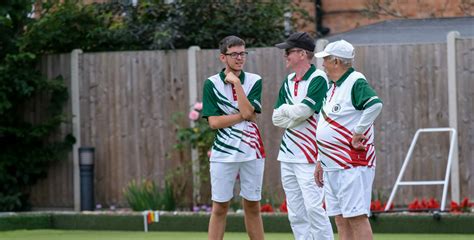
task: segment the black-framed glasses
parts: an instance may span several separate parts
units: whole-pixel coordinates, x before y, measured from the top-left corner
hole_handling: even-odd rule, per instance
[[[286,49],[285,52],[284,56],[286,57],[288,56],[293,52],[300,52],[305,50],[302,49]]]
[[[234,52],[230,53],[226,53],[223,55],[229,56],[233,59],[237,59],[238,56],[242,57],[240,58],[245,58],[248,54],[248,52]]]

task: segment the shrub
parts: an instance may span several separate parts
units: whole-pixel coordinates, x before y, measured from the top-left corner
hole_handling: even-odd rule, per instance
[[[59,126],[67,120],[63,114],[63,107],[68,98],[67,89],[62,78],[47,79],[37,69],[37,53],[22,51],[19,47],[24,31],[32,20],[27,17],[32,5],[35,1],[21,0],[23,1],[8,1],[0,5],[0,32],[2,32],[0,39],[0,211],[10,211],[27,210],[29,206],[28,197],[29,187],[36,183],[39,179],[45,177],[49,166],[54,162],[65,158],[67,152],[75,140],[71,135],[66,135],[64,139],[59,139],[55,135]],[[35,119],[29,118],[30,112],[36,112]],[[36,103],[40,100],[41,104]]]
[[[154,181],[150,180],[143,180],[141,184],[137,184],[134,180],[129,183],[127,187],[124,191],[124,195],[127,201],[130,206],[134,211],[155,210],[162,210],[171,211],[176,209],[176,204],[173,193],[173,190],[169,183],[166,181],[163,189],[161,189],[156,185]]]
[[[190,144],[190,146],[198,151],[198,156],[200,163],[202,167],[202,171],[207,171],[209,166],[208,161],[209,156],[210,158],[210,152],[215,136],[215,131],[212,129],[210,127],[207,120],[201,117],[202,103],[197,101],[193,106],[191,111],[188,114],[188,119],[192,121],[193,125],[188,127],[184,127],[178,124],[177,127],[178,131],[177,135],[178,141],[177,148],[180,149],[186,144]]]
[[[199,168],[197,173],[201,182],[201,185],[209,189],[210,180],[209,171],[209,160],[211,149],[215,136],[215,131],[210,128],[207,120],[201,117],[202,103],[200,102],[196,102],[188,114],[188,119],[192,121],[192,125],[188,126],[178,123],[182,122],[183,114],[181,113],[173,117],[177,131],[177,143],[174,147],[181,150],[185,147],[190,147],[196,149],[198,154],[197,159],[199,163]],[[206,198],[201,190],[201,198],[198,204],[209,203],[211,200]],[[189,159],[188,164],[190,165],[193,163]]]

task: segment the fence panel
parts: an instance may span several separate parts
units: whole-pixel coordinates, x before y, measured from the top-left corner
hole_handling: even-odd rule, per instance
[[[50,167],[47,178],[39,181],[36,185],[31,187],[31,203],[36,208],[50,207],[59,208],[73,208],[73,166],[72,153],[69,153],[67,158]],[[66,85],[70,90],[70,54],[62,54],[58,55],[51,55],[42,57],[39,67],[42,73],[49,78],[54,78],[59,76],[63,77]],[[43,111],[46,105],[46,97],[42,96],[36,101],[34,108],[28,110],[30,118],[33,122],[42,120],[44,116]],[[72,124],[70,122],[61,124],[56,134],[52,138],[63,139],[66,134],[72,133]],[[72,119],[72,112],[70,98],[65,106],[64,110],[66,119]]]
[[[83,55],[82,67],[83,77],[80,93],[81,99],[81,113],[83,126],[81,130],[83,145],[96,147],[96,171],[95,175],[96,191],[96,202],[108,205],[115,204],[124,205],[123,190],[131,180],[152,179],[162,184],[166,176],[176,167],[189,160],[186,156],[179,156],[177,151],[173,150],[176,137],[171,115],[180,112],[187,112],[188,107],[187,100],[187,56],[185,50],[172,51],[155,51],[125,52],[103,53],[89,53]]]
[[[374,186],[374,194],[384,198],[389,194],[397,177],[411,141],[418,128],[439,127],[448,127],[448,122],[446,44],[426,44],[424,45],[397,45],[375,46],[361,46],[356,48],[356,68],[366,75],[367,79],[384,102],[384,107],[382,113],[376,121],[377,171]],[[404,180],[431,180],[443,178],[448,152],[448,134],[437,134],[427,135],[422,135],[415,149],[412,161],[405,175]],[[394,203],[407,203],[415,197],[441,197],[441,187],[419,187],[401,187]]]
[[[96,203],[125,205],[122,192],[129,181],[149,178],[161,181],[178,166],[184,166],[190,162],[189,151],[179,152],[172,150],[177,134],[170,117],[175,113],[186,113],[178,122],[187,125],[188,95],[187,50],[172,51],[155,51],[88,53],[81,55],[80,72],[81,137],[83,146],[93,146],[96,150]],[[448,127],[448,112],[446,44],[420,44],[356,46],[355,68],[364,74],[384,102],[384,108],[376,123],[376,139],[378,163],[374,187],[376,197],[387,197],[398,174],[412,138],[418,128]],[[258,120],[267,154],[264,184],[264,196],[282,198],[283,194],[280,181],[279,164],[276,159],[282,130],[273,126],[270,120],[274,104],[281,84],[287,73],[282,51],[275,47],[250,49],[245,70],[261,75],[263,80],[262,106],[263,111]],[[460,157],[461,196],[474,197],[472,190],[474,182],[472,177],[474,150],[473,114],[474,106],[473,64],[474,39],[459,39],[457,43],[458,118]],[[414,153],[414,161],[403,180],[430,180],[443,177],[448,151],[448,134],[422,135]],[[72,207],[72,163],[70,159],[52,167],[48,178],[32,188],[32,198],[35,206]],[[208,77],[219,72],[223,66],[218,57],[218,50],[201,50],[196,53],[197,61],[197,97],[201,101],[203,81]],[[406,204],[415,197],[441,197],[441,187],[402,187],[394,203]],[[45,57],[41,67],[49,74],[60,72],[69,76],[69,54]],[[52,66],[61,66],[60,71]],[[191,197],[188,188],[186,194]]]
[[[456,61],[457,67],[456,71],[458,95],[458,122],[459,162],[461,193],[461,198],[465,197],[474,198],[474,148],[474,66],[474,39],[460,39],[456,41]]]

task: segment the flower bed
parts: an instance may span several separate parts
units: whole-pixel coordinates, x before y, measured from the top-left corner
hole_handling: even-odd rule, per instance
[[[440,208],[440,203],[434,198],[430,198],[428,201],[424,198],[420,200],[416,197],[410,204],[409,202],[407,209],[402,209],[402,211],[417,212],[439,212]],[[469,213],[474,212],[474,202],[470,201],[466,196],[460,203],[454,202],[456,201],[451,201],[450,207],[446,211],[454,214],[459,213]],[[374,200],[371,203],[370,211],[377,213],[386,211],[385,210],[387,202],[383,203],[379,200]],[[395,211],[393,202],[388,210]]]

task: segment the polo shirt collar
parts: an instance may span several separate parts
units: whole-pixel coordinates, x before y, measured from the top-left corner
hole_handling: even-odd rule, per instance
[[[225,72],[225,67],[219,74],[220,77],[223,82],[226,83],[225,80],[226,77]],[[243,72],[242,70],[239,76],[239,77],[241,84],[244,84],[245,76],[244,70]]]
[[[353,71],[354,73],[354,67],[353,69],[352,67],[348,69],[335,83],[338,88],[347,78]]]
[[[315,72],[316,68],[312,63],[310,66],[310,67],[304,75],[302,79],[301,78],[301,82],[303,80],[308,80],[311,75]],[[296,79],[296,73],[293,78],[290,80],[295,81]]]

